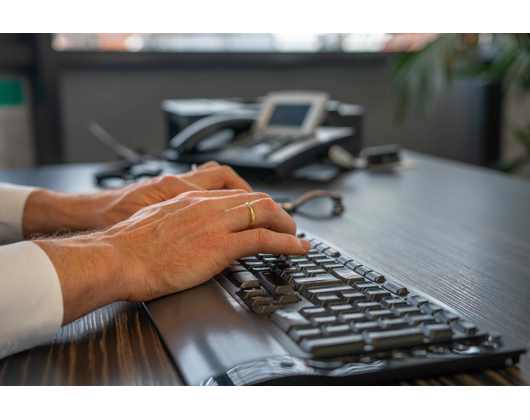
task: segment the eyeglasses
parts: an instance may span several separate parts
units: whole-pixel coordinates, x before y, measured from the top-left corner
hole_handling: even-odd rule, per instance
[[[291,214],[296,213],[315,218],[321,218],[341,215],[344,211],[344,206],[342,200],[342,196],[326,190],[313,190],[304,194],[297,199],[293,201],[279,199],[275,201],[286,211]]]

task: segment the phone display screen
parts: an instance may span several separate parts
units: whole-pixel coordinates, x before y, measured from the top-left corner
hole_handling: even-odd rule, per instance
[[[269,126],[302,126],[311,105],[305,104],[278,104],[275,108],[273,113],[268,123]]]

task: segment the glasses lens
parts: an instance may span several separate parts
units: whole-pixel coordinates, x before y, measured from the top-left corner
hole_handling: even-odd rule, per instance
[[[333,216],[334,212],[335,205],[335,201],[331,197],[327,196],[317,196],[300,205],[296,210],[297,213],[313,217],[328,217]]]

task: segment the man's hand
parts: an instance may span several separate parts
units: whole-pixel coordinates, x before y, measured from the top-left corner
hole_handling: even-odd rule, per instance
[[[117,190],[110,190],[87,195],[62,194],[47,190],[38,190],[32,193],[28,199],[23,216],[23,231],[25,238],[35,234],[50,234],[63,229],[71,231],[84,231],[109,226],[124,220],[145,207],[165,201],[185,192],[199,190],[228,189],[240,189],[251,192],[251,187],[228,166],[221,166],[213,161],[199,167],[198,172],[190,172],[179,175],[168,175],[155,178]]]
[[[64,324],[113,301],[120,300],[145,301],[193,287],[202,283],[221,271],[235,259],[260,253],[295,254],[305,254],[310,250],[311,244],[295,237],[296,225],[292,218],[264,193],[250,193],[245,190],[187,191],[172,199],[140,210],[128,219],[104,231],[64,239],[35,241],[51,259],[58,273],[62,288],[65,311]],[[250,211],[245,202],[251,202],[255,211],[257,225],[249,231]]]

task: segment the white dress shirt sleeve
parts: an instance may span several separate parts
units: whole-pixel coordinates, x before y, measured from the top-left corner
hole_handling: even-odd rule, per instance
[[[29,196],[36,188],[32,187],[18,186],[4,183],[0,183],[0,245],[16,242],[23,240],[22,225],[22,218],[26,202]]]
[[[20,242],[10,245],[0,246],[0,359],[11,354],[27,349],[51,339],[59,330],[62,323],[64,311],[62,293],[58,276],[53,264],[44,251],[37,245],[31,242]],[[22,217],[26,201],[33,188],[12,186],[0,183],[0,244],[22,240]]]

